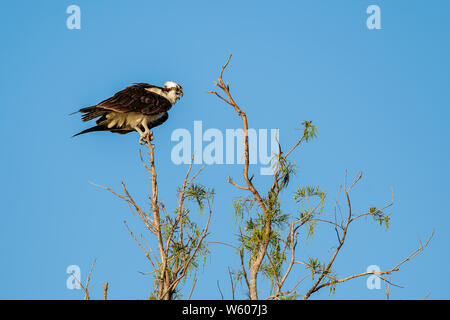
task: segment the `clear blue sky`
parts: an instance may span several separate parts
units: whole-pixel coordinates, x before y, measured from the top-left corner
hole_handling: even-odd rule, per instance
[[[436,229],[436,235],[429,248],[394,276],[392,281],[406,287],[392,290],[391,298],[421,299],[429,293],[432,299],[449,299],[450,274],[444,270],[450,262],[449,147],[450,55],[448,14],[450,5],[449,1],[270,1],[46,1],[3,1],[0,5],[0,72],[1,201],[0,246],[0,299],[80,299],[82,292],[66,289],[67,265],[80,265],[84,279],[94,258],[98,260],[90,285],[93,298],[102,298],[101,283],[110,281],[110,297],[117,299],[145,299],[151,290],[152,278],[138,273],[150,271],[150,267],[122,223],[125,218],[137,232],[139,225],[125,204],[109,193],[89,184],[87,180],[118,189],[123,179],[143,205],[150,190],[149,178],[139,162],[136,133],[123,136],[101,133],[71,138],[73,134],[85,128],[78,116],[67,116],[71,112],[96,103],[133,82],[145,82],[162,85],[167,79],[183,84],[185,95],[171,111],[169,121],[155,130],[161,199],[173,209],[176,188],[184,176],[186,165],[175,166],[169,159],[174,144],[169,137],[176,128],[193,129],[193,121],[202,120],[204,128],[238,128],[242,124],[230,108],[204,92],[210,89],[229,53],[233,53],[233,59],[225,76],[253,128],[279,128],[282,145],[292,145],[299,134],[294,130],[302,120],[311,120],[319,127],[319,137],[294,155],[299,172],[292,185],[317,184],[327,191],[331,205],[343,180],[345,168],[351,177],[361,170],[365,176],[354,192],[354,210],[361,212],[371,206],[382,206],[390,201],[392,185],[395,193],[395,204],[389,211],[392,215],[392,227],[386,232],[369,219],[355,226],[336,264],[336,271],[341,277],[363,271],[372,263],[386,269],[395,265],[417,247],[419,237],[424,238]],[[206,168],[200,182],[215,188],[217,193],[210,240],[236,243],[231,207],[232,199],[241,193],[225,182],[228,174],[240,181],[241,165],[213,165]],[[226,297],[230,298],[227,267],[238,267],[238,261],[232,249],[213,244],[211,258],[200,271],[194,299],[219,299],[217,279]],[[300,244],[299,259],[306,259],[308,254],[323,258],[329,257],[335,236],[323,225],[310,245]],[[332,299],[383,299],[384,290],[368,290],[362,278],[340,286]],[[72,4],[80,5],[82,15],[81,30],[67,30],[65,9]],[[373,3],[381,7],[382,30],[368,30],[366,8]],[[282,202],[288,212],[296,212],[289,191]],[[268,177],[255,176],[258,187],[268,181]],[[312,298],[330,299],[326,290]],[[298,268],[291,282],[306,274]]]

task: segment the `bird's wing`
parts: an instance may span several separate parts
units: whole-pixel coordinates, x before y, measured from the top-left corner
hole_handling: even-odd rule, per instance
[[[147,90],[146,89],[154,87],[144,83],[138,83],[124,89],[124,90],[117,92],[114,96],[99,103],[96,107],[101,109],[113,111],[121,113],[136,112],[148,115],[152,115],[167,111],[172,107],[171,102],[162,96]]]

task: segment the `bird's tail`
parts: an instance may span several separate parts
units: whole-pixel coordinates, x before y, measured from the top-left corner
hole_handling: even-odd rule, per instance
[[[104,109],[100,108],[95,105],[96,106],[94,106],[83,108],[77,111],[70,113],[69,116],[79,113],[83,113],[82,118],[83,121],[88,121],[98,117],[104,115],[106,111]]]
[[[91,132],[100,131],[108,131],[109,129],[105,126],[101,126],[97,125],[97,126],[92,127],[78,133],[72,136],[73,137],[83,134]]]

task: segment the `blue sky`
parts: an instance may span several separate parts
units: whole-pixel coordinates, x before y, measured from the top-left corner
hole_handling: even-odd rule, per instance
[[[418,239],[437,231],[430,247],[393,277],[405,289],[392,288],[391,299],[420,299],[429,294],[431,299],[449,299],[450,274],[444,271],[450,260],[450,207],[448,198],[450,128],[448,124],[450,92],[448,1],[278,1],[195,1],[46,1],[5,1],[0,4],[1,71],[0,76],[0,134],[2,145],[0,156],[2,219],[0,226],[0,299],[80,299],[83,292],[66,288],[67,265],[78,264],[85,279],[94,258],[97,262],[91,282],[92,298],[102,298],[102,283],[109,281],[111,299],[145,299],[151,290],[152,278],[138,273],[150,271],[150,267],[123,224],[124,218],[136,232],[141,228],[126,205],[107,192],[91,185],[89,181],[119,189],[122,179],[144,207],[151,185],[138,157],[138,136],[134,133],[125,136],[97,133],[72,139],[71,135],[85,128],[78,116],[67,116],[72,111],[97,103],[133,82],[146,82],[159,85],[171,79],[183,85],[185,95],[171,111],[169,120],[155,131],[161,198],[169,206],[174,206],[177,187],[183,179],[187,166],[173,164],[169,154],[176,143],[170,140],[171,133],[179,127],[193,131],[193,122],[201,119],[204,128],[241,128],[241,121],[230,108],[206,93],[217,79],[220,67],[231,52],[234,56],[225,75],[238,102],[247,113],[251,128],[279,128],[281,144],[289,147],[298,136],[297,126],[304,120],[312,120],[319,128],[319,137],[294,155],[298,173],[292,185],[320,185],[328,194],[328,210],[332,205],[347,168],[351,177],[362,171],[365,176],[353,193],[354,210],[361,212],[371,206],[382,206],[390,201],[393,187],[395,204],[390,210],[392,227],[386,232],[369,219],[354,226],[334,269],[341,276],[364,272],[367,266],[377,264],[384,270],[393,267],[418,246]],[[236,242],[231,202],[241,193],[225,181],[228,174],[240,181],[242,167],[238,165],[210,165],[199,180],[217,191],[210,241]],[[231,298],[227,267],[238,267],[237,256],[227,246],[211,245],[211,258],[199,272],[194,299],[219,299],[217,279],[226,298]],[[315,299],[384,299],[384,290],[367,290],[365,277],[340,286],[332,298],[326,290],[311,297]],[[308,255],[325,259],[330,256],[334,237],[327,226],[322,226],[310,244],[300,243],[299,259],[307,259]],[[382,30],[368,30],[366,8],[373,3],[381,7]],[[81,7],[81,30],[68,30],[66,9],[71,3]],[[284,194],[283,205],[288,212],[295,212],[291,189]],[[306,274],[298,268],[292,275],[291,284]],[[270,177],[255,176],[259,187],[270,181]],[[240,289],[237,297],[245,297],[245,291]]]

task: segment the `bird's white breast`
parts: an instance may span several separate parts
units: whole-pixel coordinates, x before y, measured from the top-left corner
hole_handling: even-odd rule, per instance
[[[149,123],[157,120],[163,116],[163,113],[150,116],[135,112],[121,113],[113,112],[106,115],[106,117],[109,121],[108,128],[119,127],[123,127],[134,128],[142,125],[144,122]]]

